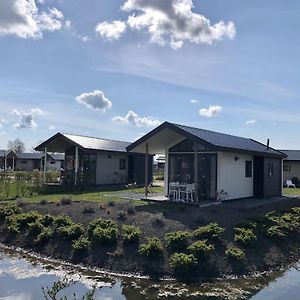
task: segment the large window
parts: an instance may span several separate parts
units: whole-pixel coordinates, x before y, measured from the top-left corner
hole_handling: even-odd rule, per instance
[[[251,178],[252,176],[252,161],[246,161],[245,164],[245,174],[246,178]]]
[[[120,171],[121,170],[126,170],[126,159],[122,158],[121,157],[119,164]]]
[[[283,167],[283,171],[288,172],[292,171],[291,170],[291,165],[284,165]]]

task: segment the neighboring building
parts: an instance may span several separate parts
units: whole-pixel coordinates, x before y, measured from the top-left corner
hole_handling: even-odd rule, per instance
[[[48,153],[47,162],[47,170],[53,170],[58,171],[64,169],[65,165],[64,166],[65,159],[65,155],[60,153]]]
[[[297,178],[298,182],[295,184],[299,184],[300,178],[300,150],[279,150],[282,152],[286,154],[287,158],[284,159],[283,164],[283,176],[284,184],[287,180],[291,180]]]
[[[195,201],[214,199],[222,199],[224,200],[253,197],[260,198],[282,195],[282,159],[286,157],[285,154],[261,143],[254,140],[201,129],[166,122],[161,125],[127,147],[128,152],[153,154],[165,154],[165,195],[170,196],[169,190],[174,188],[174,184],[185,186],[189,184],[195,187]]]
[[[15,167],[16,154],[11,150],[0,150],[0,171],[13,171]]]
[[[44,162],[44,153],[37,152],[35,153],[16,153],[16,157],[17,156],[15,169],[18,171],[28,171],[39,170],[43,170]]]
[[[140,154],[128,153],[125,148],[131,143],[120,141],[69,134],[58,133],[53,136],[35,148],[37,151],[63,153],[65,153],[65,182],[77,184],[80,180],[93,185],[124,184],[131,183],[144,184],[145,180],[145,156]],[[152,181],[152,163],[153,157],[149,156],[149,162],[148,175],[149,181]]]

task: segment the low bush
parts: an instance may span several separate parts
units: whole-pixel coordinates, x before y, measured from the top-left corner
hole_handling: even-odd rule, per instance
[[[86,206],[85,208],[84,206],[83,213],[86,214],[91,214],[95,213],[95,208],[91,206]]]
[[[141,235],[141,230],[137,227],[129,225],[123,225],[122,228],[122,236],[123,242],[128,244],[129,243],[134,243],[138,242],[139,239]]]
[[[194,237],[200,239],[216,239],[220,237],[223,232],[224,234],[225,229],[222,227],[221,227],[216,223],[210,223],[210,224],[203,226],[197,228],[194,232]]]
[[[42,205],[47,205],[48,204],[48,200],[42,199],[44,200],[40,200],[39,204]]]
[[[117,241],[118,231],[117,225],[114,221],[105,219],[97,219],[95,220],[89,224],[88,231],[88,239],[94,243],[107,244],[112,244],[116,242]]]
[[[160,256],[163,254],[163,245],[160,239],[155,237],[151,238],[148,238],[146,243],[145,243],[141,245],[140,246],[138,251],[140,255],[141,255],[148,258],[152,258]]]
[[[86,254],[90,248],[91,247],[91,243],[88,238],[82,236],[75,240],[73,241],[72,246],[72,256],[81,255]]]
[[[74,223],[69,216],[65,215],[66,214],[62,214],[60,215],[56,217],[55,217],[54,221],[54,225],[58,227],[72,225]]]
[[[71,205],[72,204],[72,200],[71,197],[64,197],[60,200],[60,204],[63,205]]]
[[[196,257],[198,258],[202,258],[211,253],[215,250],[214,245],[207,243],[207,240],[200,240],[193,243],[188,247],[188,251]]]
[[[123,211],[118,211],[117,214],[117,219],[120,220],[125,220],[126,218],[126,213]]]
[[[235,233],[234,240],[235,241],[240,243],[244,245],[248,245],[249,244],[255,240],[257,239],[256,235],[254,234],[253,229],[243,228],[237,227],[235,228],[234,229]]]
[[[165,237],[167,244],[168,248],[169,248],[172,250],[181,250],[185,248],[188,244],[188,241],[192,234],[186,231],[176,231],[178,232],[173,232],[167,233]]]
[[[28,224],[28,229],[29,235],[31,235],[32,237],[36,237],[46,228],[41,224],[42,223],[38,221],[40,220],[35,220],[37,221]]]
[[[165,224],[165,219],[162,214],[155,214],[157,215],[153,216],[151,221],[154,226],[156,226],[163,227]]]
[[[169,264],[174,273],[178,275],[187,275],[188,273],[189,277],[194,270],[198,262],[196,258],[193,254],[177,253],[175,253],[171,255],[169,262]]]
[[[232,245],[228,245],[226,249],[226,254],[230,259],[239,260],[243,259],[245,256],[245,254],[243,250]]]
[[[34,243],[37,244],[41,244],[47,242],[53,235],[53,230],[50,228],[44,228],[42,232],[39,234],[37,236],[34,240]]]
[[[136,213],[136,210],[134,205],[130,205],[127,209],[127,213],[130,215],[132,215]]]
[[[111,201],[113,200],[109,201],[108,202],[108,206],[112,206],[110,207],[115,206],[115,201]]]
[[[26,229],[28,225],[28,224],[36,222],[40,217],[41,216],[39,213],[35,212],[28,212],[30,213],[26,213],[14,214],[10,215],[5,218],[5,222],[9,231],[13,233],[19,233],[22,229]]]
[[[84,232],[84,228],[83,225],[73,223],[75,224],[64,226],[58,227],[56,230],[56,231],[62,238],[72,240],[79,238],[83,233]]]
[[[55,218],[54,216],[47,214],[40,217],[40,219],[41,224],[42,224],[46,227],[52,226],[54,224]]]
[[[0,220],[4,221],[7,216],[10,216],[15,214],[19,214],[23,211],[15,204],[10,204],[12,205],[1,205],[0,208]]]

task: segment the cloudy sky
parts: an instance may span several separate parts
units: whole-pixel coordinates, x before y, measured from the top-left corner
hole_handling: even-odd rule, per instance
[[[25,141],[28,149],[59,131],[131,141],[139,137],[165,120],[257,139],[263,142],[270,138],[273,147],[295,149],[300,148],[300,141],[297,137],[300,124],[300,57],[299,28],[300,4],[298,0],[283,1],[279,0],[251,1],[229,0],[75,0],[0,0],[0,148],[5,148],[8,140],[19,137]]]

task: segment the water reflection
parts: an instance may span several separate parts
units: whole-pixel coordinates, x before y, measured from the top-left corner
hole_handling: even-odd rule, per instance
[[[24,257],[23,253],[0,248],[0,300],[39,300],[43,299],[43,295],[41,287],[52,286],[53,282],[66,276],[70,279],[77,280],[79,282],[66,289],[59,296],[66,296],[72,299],[74,291],[79,299],[95,285],[97,286],[95,296],[96,299],[107,300],[138,300],[147,299],[151,300],[158,299],[198,299],[202,300],[209,299],[226,299],[230,300],[241,299],[261,300],[288,299],[299,299],[300,273],[297,269],[292,268],[285,273],[281,272],[255,278],[224,280],[203,283],[195,285],[188,285],[172,281],[166,281],[154,282],[150,280],[130,278],[119,278],[115,276],[105,275],[99,272],[60,264],[56,262],[51,262],[29,256]]]

